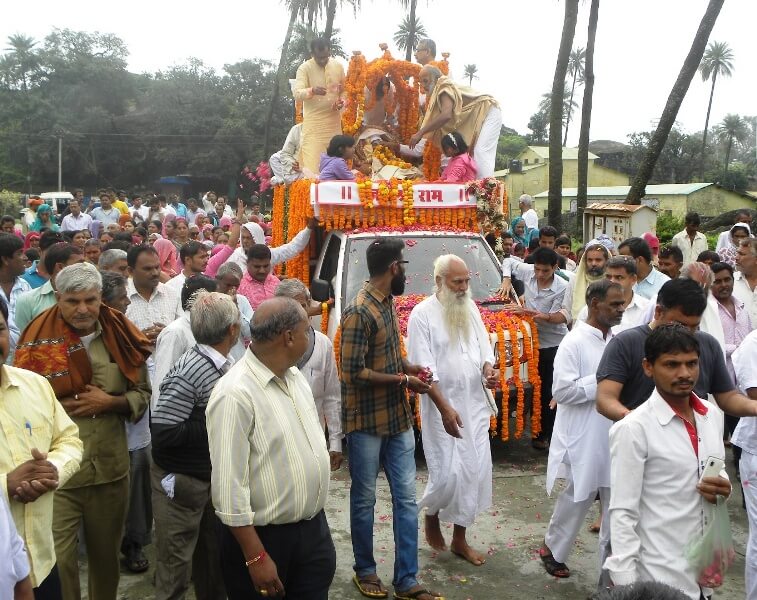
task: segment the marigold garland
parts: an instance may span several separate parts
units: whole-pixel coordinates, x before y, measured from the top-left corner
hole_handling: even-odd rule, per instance
[[[376,145],[373,150],[373,156],[379,160],[384,165],[390,165],[405,169],[409,169],[413,166],[409,163],[401,160],[388,148],[382,145]]]
[[[324,335],[328,335],[328,325],[329,311],[330,307],[328,302],[321,302],[321,331]]]
[[[532,412],[531,427],[532,437],[538,436],[541,431],[541,381],[538,368],[539,358],[539,341],[538,330],[532,317],[526,317],[526,321],[529,326],[531,340],[531,344],[526,346],[531,352],[527,352],[529,381],[532,385]]]
[[[431,182],[438,180],[441,174],[441,150],[434,144],[429,141],[428,140],[424,147],[423,160],[423,170],[425,180]]]
[[[345,135],[355,135],[362,125],[364,115],[365,103],[364,91],[366,83],[366,59],[359,51],[355,51],[350,61],[347,74],[345,80],[346,105],[342,115],[342,128]]]

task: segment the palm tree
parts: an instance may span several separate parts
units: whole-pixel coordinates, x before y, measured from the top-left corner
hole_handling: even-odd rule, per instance
[[[578,11],[578,0],[565,0],[565,10],[563,27],[552,86],[550,110],[549,153],[548,223],[561,231],[562,197],[562,178],[563,174],[562,153],[562,124],[564,115],[565,83],[570,53],[574,37]]]
[[[592,0],[590,11],[588,26],[587,44],[584,56],[583,73],[584,90],[580,131],[579,138],[577,168],[577,213],[576,218],[578,231],[582,233],[583,225],[583,213],[587,203],[588,173],[588,159],[594,80],[593,61],[598,18],[599,0]]]
[[[416,25],[420,23],[416,16],[417,0],[399,0],[403,8],[409,8],[409,12],[406,21],[408,25],[405,48],[405,60],[408,62],[412,60],[412,55],[414,51],[421,34],[418,31]],[[425,30],[422,34],[425,35]]]
[[[631,186],[625,202],[629,204],[638,205],[645,193],[646,185],[653,172],[658,159],[664,147],[681,105],[693,78],[701,62],[709,37],[725,0],[709,0],[708,6],[696,33],[691,47],[669,96],[657,127]]]
[[[331,40],[337,5],[343,6],[345,0],[328,0],[328,4],[326,8],[326,23],[324,29],[323,37]],[[352,5],[353,11],[353,15],[356,16],[361,7],[361,0],[347,0],[348,3]]]
[[[8,37],[8,45],[5,49],[7,58],[13,66],[12,70],[16,80],[16,82],[20,82],[21,88],[24,92],[28,91],[31,76],[39,65],[39,58],[37,52],[33,49],[37,42],[32,37],[21,34],[14,34]]]
[[[586,55],[586,50],[583,48],[579,48],[571,51],[568,64],[568,74],[572,79],[570,98],[570,102],[572,105],[576,84],[579,82],[583,81],[584,73],[584,63]],[[567,145],[567,138],[571,115],[569,113],[566,120],[564,137],[563,142],[563,146]]]
[[[478,67],[474,64],[467,64],[464,68],[464,77],[467,77],[469,80],[469,85],[471,87],[473,78],[478,79]]]
[[[734,141],[743,142],[748,138],[750,133],[748,124],[742,117],[736,114],[728,114],[719,125],[715,128],[715,132],[721,142],[726,143],[726,149],[724,171],[728,171],[729,162],[733,144]]]
[[[393,40],[398,49],[407,53],[410,47],[410,54],[415,51],[419,40],[427,36],[425,27],[416,15],[414,24],[410,22],[410,17],[406,16],[400,24],[398,29],[393,36]]]
[[[566,85],[563,92],[563,105],[562,109],[563,113],[563,123],[565,123],[568,119],[572,117],[573,112],[578,108],[578,104],[570,98],[570,91]],[[541,95],[542,99],[538,105],[539,111],[549,113],[551,109],[552,95],[551,91]]]
[[[702,143],[702,148],[700,162],[700,181],[704,179],[704,172],[705,156],[709,122],[715,87],[717,77],[722,74],[725,77],[730,77],[733,69],[733,54],[730,48],[726,42],[711,42],[706,50],[699,66],[699,71],[704,82],[712,78],[711,90],[708,105]]]
[[[290,12],[290,18],[282,46],[275,79],[270,101],[264,130],[263,151],[263,156],[268,158],[270,149],[270,130],[275,110],[280,94],[280,89],[290,42],[296,19],[301,13],[306,4],[305,0],[285,0]]]

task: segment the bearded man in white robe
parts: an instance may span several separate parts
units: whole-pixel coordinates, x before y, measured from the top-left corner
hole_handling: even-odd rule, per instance
[[[485,386],[494,388],[499,376],[493,366],[495,360],[487,331],[469,291],[470,274],[465,262],[455,255],[445,255],[436,259],[434,265],[435,293],[417,305],[410,315],[408,326],[408,359],[432,372],[433,383],[429,394],[421,396],[421,431],[429,478],[419,509],[426,507],[425,530],[427,542],[436,550],[446,550],[446,544],[440,528],[440,520],[455,524],[450,550],[475,565],[483,565],[485,556],[471,548],[466,539],[466,531],[474,522],[477,515],[492,505],[492,464],[488,433],[490,417],[494,412]]]

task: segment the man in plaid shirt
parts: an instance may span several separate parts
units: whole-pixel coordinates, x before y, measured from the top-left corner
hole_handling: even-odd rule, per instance
[[[379,468],[383,466],[390,484],[394,510],[395,559],[393,585],[397,599],[434,600],[440,596],[421,587],[417,581],[418,516],[415,494],[415,442],[411,409],[406,394],[407,389],[417,393],[427,393],[431,387],[417,377],[421,369],[404,361],[401,356],[399,327],[392,296],[404,293],[405,276],[402,239],[380,237],[367,248],[366,257],[370,279],[344,311],[341,326],[343,425],[347,440],[351,478],[350,503],[351,536],[355,560],[353,581],[363,595],[373,598],[385,598],[389,595],[377,575],[373,549],[373,531],[376,484]]]

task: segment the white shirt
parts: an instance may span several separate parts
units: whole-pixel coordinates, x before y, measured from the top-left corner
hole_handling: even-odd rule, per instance
[[[753,289],[751,289],[747,280],[741,271],[734,272],[734,282],[733,295],[743,303],[749,314],[751,323],[757,327],[757,286]]]
[[[634,292],[645,298],[650,299],[656,296],[660,289],[670,278],[666,275],[655,268],[652,268],[646,278],[637,282],[634,287]]]
[[[647,314],[650,309],[650,300],[642,297],[638,294],[634,293],[630,302],[624,312],[620,324],[612,327],[612,332],[614,336],[623,331],[639,325],[649,323],[654,318],[654,305],[651,305],[651,318],[646,319]],[[585,305],[579,313],[577,321],[585,322],[588,317],[588,307]]]
[[[64,217],[61,223],[61,231],[78,231],[88,229],[92,222],[92,217],[89,215],[81,212],[77,217],[70,213]]]
[[[538,215],[534,209],[530,207],[526,212],[522,214],[522,217],[525,222],[526,226],[530,229],[538,229]]]
[[[129,211],[133,218],[135,218],[135,215],[141,218],[142,221],[147,221],[149,216],[150,209],[149,206],[143,205],[138,208],[136,207],[130,207]]]
[[[314,330],[315,336],[315,344],[313,353],[308,361],[300,370],[310,385],[313,395],[321,427],[327,426],[329,434],[329,451],[342,452],[341,401],[341,387],[337,372],[335,357],[332,343],[330,339],[319,331]]]
[[[705,415],[694,412],[699,451],[697,456],[682,419],[676,416],[669,404],[655,390],[646,402],[611,427],[610,436],[612,494],[610,508],[612,556],[604,563],[615,585],[626,585],[638,580],[663,582],[682,591],[693,600],[700,600],[700,588],[696,581],[696,574],[684,555],[684,548],[688,541],[700,537],[711,514],[710,506],[697,491],[696,486],[708,455],[725,459],[722,413],[706,400],[699,400],[708,409]]]
[[[745,394],[751,388],[757,388],[757,329],[755,329],[743,340],[741,344],[734,352],[731,357],[738,387]],[[750,454],[757,455],[757,417],[741,417],[732,437],[732,443]]]
[[[597,368],[607,343],[614,336],[610,331],[605,339],[601,331],[579,320],[559,345],[554,361],[552,394],[557,404],[555,423],[549,453],[546,485],[547,493],[551,494],[555,479],[566,477],[569,471],[574,485],[574,500],[578,502],[594,496],[600,487],[610,487],[610,469],[608,435],[612,422],[596,411]]]
[[[167,288],[171,289],[177,293],[180,298],[182,288],[186,280],[186,276],[182,269],[179,273],[164,284]]]
[[[706,236],[702,232],[697,232],[693,241],[693,243],[687,232],[684,230],[672,236],[671,245],[677,246],[682,252],[683,256],[683,265],[696,261],[700,253],[709,249]]]
[[[99,221],[103,224],[103,228],[110,224],[118,224],[121,213],[117,208],[112,208],[106,211],[101,207],[97,207],[92,210],[90,214],[93,219]]]
[[[14,596],[14,588],[16,584],[30,575],[30,567],[23,540],[18,533],[3,493],[0,496],[0,542],[0,589],[0,600],[11,600]]]
[[[127,283],[127,294],[131,302],[126,311],[126,315],[141,331],[156,323],[169,324],[183,315],[178,294],[163,283],[158,284],[149,301],[144,299],[135,288],[133,278],[128,278]],[[149,418],[149,411],[145,411],[141,419],[136,423],[126,422],[127,440],[130,452],[145,447],[150,443]],[[154,355],[149,357],[146,363],[152,384],[154,389],[155,360]]]
[[[508,261],[503,261],[503,276],[509,277],[513,274],[524,283],[525,290],[524,294],[526,307],[547,314],[559,312],[563,304],[565,292],[569,286],[568,282],[558,275],[554,275],[553,281],[548,288],[539,288],[534,271],[534,265],[522,262]],[[543,321],[537,321],[540,347],[547,348],[558,346],[568,331],[565,323],[547,323]]]

